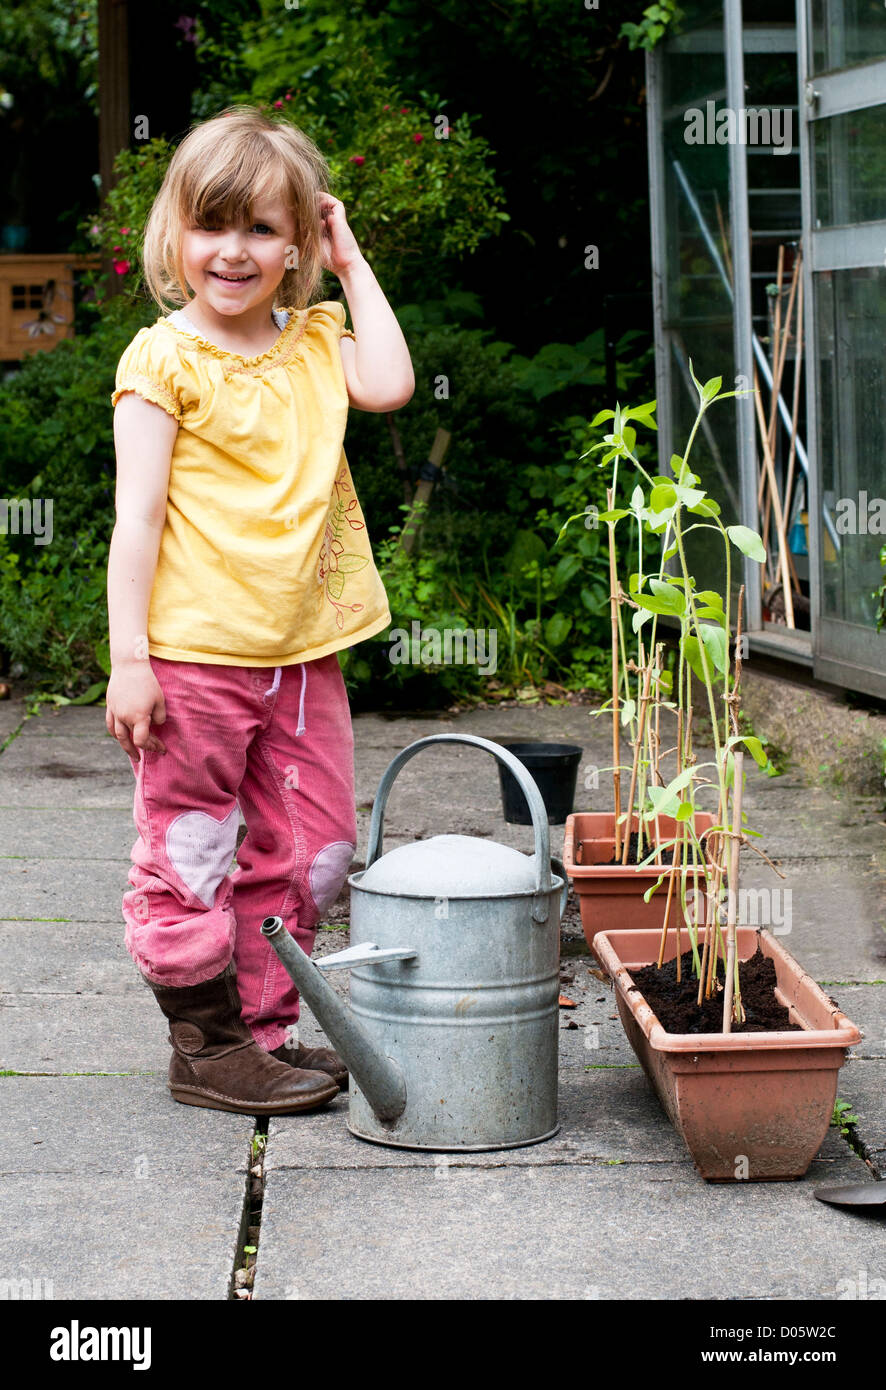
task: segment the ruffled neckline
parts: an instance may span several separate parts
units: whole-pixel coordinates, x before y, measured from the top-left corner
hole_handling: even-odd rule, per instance
[[[263,353],[253,356],[247,356],[223,349],[198,333],[181,327],[174,323],[167,317],[159,318],[158,323],[166,326],[174,332],[192,340],[212,355],[218,358],[237,362],[248,368],[258,366],[275,358],[288,347],[290,338],[298,326],[299,330],[306,322],[308,310],[299,310],[289,306],[281,306],[281,310],[289,315],[287,322],[270,348]]]

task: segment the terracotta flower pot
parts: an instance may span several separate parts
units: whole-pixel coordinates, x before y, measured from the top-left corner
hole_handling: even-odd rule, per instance
[[[823,1142],[832,1117],[839,1069],[846,1059],[846,1049],[862,1039],[859,1031],[771,934],[746,927],[737,929],[738,958],[747,960],[758,947],[773,960],[777,977],[776,998],[789,1009],[791,1021],[801,1024],[805,1032],[776,1031],[751,1033],[667,1034],[633,983],[630,971],[658,960],[659,931],[611,931],[596,936],[596,951],[614,981],[619,1011],[628,1039],[673,1124],[682,1136],[700,1174],[709,1181],[792,1179],[802,1177]],[[669,931],[665,959],[676,955],[676,931]]]
[[[567,818],[563,857],[565,869],[579,900],[584,935],[592,951],[596,954],[595,937],[598,932],[609,930],[661,930],[667,898],[667,880],[646,904],[642,896],[661,875],[663,865],[652,864],[645,868],[608,864],[614,855],[615,835],[615,813],[574,813]],[[659,839],[665,842],[673,838],[676,822],[671,816],[659,816]],[[715,824],[714,815],[699,812],[695,818],[696,835]],[[655,822],[644,823],[644,836],[655,832]],[[665,868],[670,862],[672,850],[664,850]],[[676,903],[672,902],[671,921],[675,921]],[[632,832],[638,828],[636,815],[632,821]]]

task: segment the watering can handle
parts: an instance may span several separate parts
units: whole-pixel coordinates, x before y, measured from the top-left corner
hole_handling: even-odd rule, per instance
[[[533,823],[537,904],[532,916],[539,921],[547,920],[548,913],[547,896],[552,888],[549,825],[545,806],[538,788],[525,766],[509,750],[494,742],[474,735],[458,734],[440,734],[426,737],[409,745],[394,757],[382,776],[372,808],[366,864],[367,869],[380,856],[382,849],[385,809],[391,786],[402,767],[424,747],[442,743],[453,743],[473,745],[490,753],[509,769],[520,785],[527,799]]]

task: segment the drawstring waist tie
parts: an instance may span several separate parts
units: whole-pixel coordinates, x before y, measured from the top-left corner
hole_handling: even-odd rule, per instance
[[[306,671],[307,663],[301,663],[301,675],[302,675],[296,736],[300,736],[306,732],[306,728],[304,720],[305,695],[306,691]],[[269,699],[277,694],[281,682],[282,667],[276,666],[273,684],[264,694],[264,700]]]

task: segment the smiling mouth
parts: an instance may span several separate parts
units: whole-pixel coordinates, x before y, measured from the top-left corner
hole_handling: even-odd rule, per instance
[[[207,272],[213,277],[225,283],[241,284],[256,277],[252,274],[242,275],[229,275],[216,272]]]

